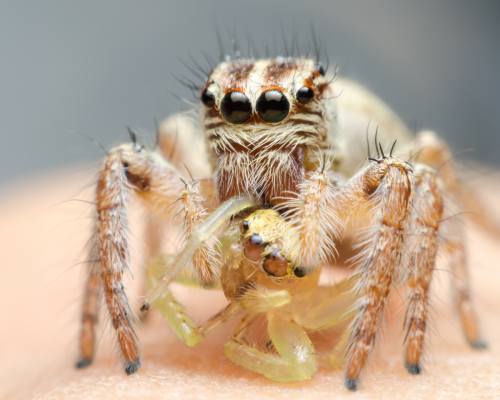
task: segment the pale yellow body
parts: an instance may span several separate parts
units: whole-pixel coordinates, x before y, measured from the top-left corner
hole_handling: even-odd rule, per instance
[[[356,312],[351,308],[359,297],[352,292],[353,279],[347,280],[332,287],[318,287],[321,268],[299,277],[294,272],[296,267],[288,259],[286,274],[280,277],[271,276],[263,267],[264,260],[270,252],[282,248],[281,243],[286,238],[287,232],[280,228],[281,216],[272,209],[254,211],[244,219],[248,224],[248,230],[241,234],[233,223],[221,237],[223,265],[220,276],[220,286],[229,302],[226,308],[198,328],[167,288],[155,304],[180,339],[190,346],[194,346],[235,314],[243,314],[224,346],[224,353],[228,359],[248,369],[278,381],[294,381],[312,378],[317,367],[318,357],[306,331],[328,328],[351,319]],[[242,342],[252,322],[261,314],[266,314],[270,339],[277,352],[265,352]],[[163,256],[152,259],[148,265],[148,283],[151,288],[157,281],[157,277],[171,266],[172,256]],[[324,360],[323,364],[338,367],[344,359],[346,351],[345,344],[350,332],[346,332],[340,342]],[[257,234],[262,240],[262,252],[258,261],[249,260],[245,255],[245,240]],[[178,274],[176,280],[182,283],[193,284],[184,274]]]

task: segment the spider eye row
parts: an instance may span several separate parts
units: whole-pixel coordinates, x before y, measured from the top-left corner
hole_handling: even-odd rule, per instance
[[[289,114],[290,106],[289,102],[285,95],[278,90],[269,90],[262,93],[257,101],[256,110],[259,115],[265,122],[272,123],[276,123],[282,121]],[[229,122],[233,124],[242,124],[248,120],[252,113],[252,106],[250,101],[246,95],[239,91],[233,91],[226,94],[221,101],[220,108],[223,117]],[[305,86],[298,90],[296,97],[297,101],[304,105],[309,104],[314,98],[314,91],[309,87]],[[206,107],[211,108],[215,105],[215,95],[206,89],[201,93],[201,101]]]

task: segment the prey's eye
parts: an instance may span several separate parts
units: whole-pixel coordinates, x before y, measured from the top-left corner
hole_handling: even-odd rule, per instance
[[[206,89],[201,94],[201,100],[204,105],[209,108],[212,108],[215,104],[215,99],[214,94],[210,92]]]
[[[318,64],[315,66],[316,70],[321,74],[319,75],[325,76],[326,71],[325,71],[324,67],[320,64]]]
[[[282,121],[289,113],[289,103],[287,99],[280,91],[276,90],[270,90],[263,93],[259,98],[257,102],[256,108],[259,115],[263,120],[270,123],[274,123]]]
[[[240,232],[242,233],[246,233],[248,231],[249,227],[249,225],[247,221],[245,219],[240,225]]]
[[[296,98],[298,102],[304,105],[308,104],[313,100],[314,96],[314,91],[310,88],[306,86],[305,86],[298,90],[298,91],[296,95]]]
[[[250,101],[246,95],[241,92],[237,91],[233,91],[225,95],[221,102],[220,106],[223,117],[229,122],[233,124],[241,124],[247,121],[251,114],[252,110]]]

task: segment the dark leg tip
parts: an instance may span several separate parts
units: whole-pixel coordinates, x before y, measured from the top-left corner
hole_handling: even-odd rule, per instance
[[[414,375],[420,375],[422,371],[420,365],[416,364],[406,364],[405,366],[407,371],[411,374]]]
[[[470,343],[471,347],[475,348],[476,349],[484,349],[488,348],[488,344],[484,341],[480,340],[476,340],[478,341],[472,342]]]
[[[84,368],[88,366],[92,363],[92,359],[86,359],[82,358],[81,360],[77,361],[77,363],[75,365],[77,369],[79,369]]]
[[[140,309],[141,313],[142,312],[148,311],[150,306],[148,302],[145,301]]]
[[[351,391],[355,391],[358,389],[358,385],[357,380],[351,379],[346,379],[345,384],[346,388]]]
[[[130,375],[138,371],[141,365],[141,361],[137,361],[137,362],[130,363],[126,365],[125,370],[126,374],[129,375]]]

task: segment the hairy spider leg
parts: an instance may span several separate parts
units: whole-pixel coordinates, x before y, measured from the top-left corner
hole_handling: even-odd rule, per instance
[[[282,214],[285,219],[283,223],[289,225],[290,235],[285,242],[285,251],[290,257],[294,265],[299,265],[309,270],[313,270],[319,266],[321,262],[331,258],[335,251],[333,238],[338,238],[342,223],[332,208],[327,206],[332,202],[337,191],[329,179],[328,173],[322,169],[311,173],[298,186],[300,193],[296,199],[291,199],[282,205],[286,211]]]
[[[189,229],[193,229],[199,221],[201,197],[197,191],[195,183],[183,185],[175,168],[157,154],[140,147],[135,142],[119,146],[111,150],[105,160],[103,168],[98,177],[96,197],[96,224],[95,245],[92,251],[94,259],[100,260],[91,266],[84,300],[82,328],[80,339],[81,356],[76,366],[83,367],[91,363],[95,346],[94,325],[96,321],[98,291],[97,286],[101,286],[114,329],[117,331],[118,342],[124,361],[126,374],[136,372],[141,363],[135,334],[132,327],[133,316],[124,290],[122,277],[130,262],[127,219],[128,197],[131,192],[137,193],[150,212],[160,217],[169,217],[173,210],[171,206],[178,198],[179,194],[184,186],[182,209],[186,214],[185,225]],[[195,269],[202,281],[208,270],[212,271],[218,263],[214,253],[205,253],[202,258],[204,265],[195,265]],[[196,257],[196,251],[191,255]]]
[[[464,210],[469,211],[467,218],[472,220],[485,230],[495,236],[500,238],[500,227],[497,221],[481,216],[485,208],[477,198],[461,184],[456,173],[456,168],[452,154],[445,142],[437,137],[433,132],[425,131],[418,135],[412,145],[412,152],[419,162],[434,167],[443,184],[443,194],[445,207],[443,211],[443,225],[441,230],[445,243],[444,249],[448,255],[449,266],[452,276],[452,286],[455,304],[465,337],[470,345],[475,348],[480,349],[487,347],[486,343],[482,337],[478,317],[472,302],[470,279],[468,272],[467,253],[464,234],[463,224],[457,216],[462,214]]]
[[[404,245],[406,229],[409,221],[414,187],[412,169],[401,160],[384,156],[350,180],[344,188],[342,194],[344,201],[345,218],[373,215],[372,228],[366,236],[365,249],[360,255],[359,290],[364,290],[365,294],[361,300],[358,313],[353,323],[345,380],[346,387],[351,390],[357,390],[359,377],[365,367],[376,337],[394,278],[400,266]]]
[[[165,159],[186,177],[186,182],[193,181],[193,176],[201,178],[197,180],[199,185],[198,189],[204,198],[203,206],[208,213],[212,211],[217,207],[217,202],[214,181],[210,178],[212,171],[209,161],[203,134],[192,118],[184,113],[178,113],[168,118],[157,127],[156,147]],[[145,241],[148,247],[148,259],[161,254],[162,239],[163,239],[166,221],[150,214],[147,219]]]
[[[411,234],[408,240],[412,241],[409,262],[410,271],[408,276],[409,296],[405,320],[406,327],[407,325],[405,366],[408,372],[414,375],[420,374],[422,369],[421,361],[427,324],[429,293],[433,273],[436,263],[436,257],[440,241],[439,229],[442,221],[443,207],[442,185],[440,180],[436,175],[433,169],[422,165],[416,165],[414,174],[415,192],[411,219],[412,223]]]

